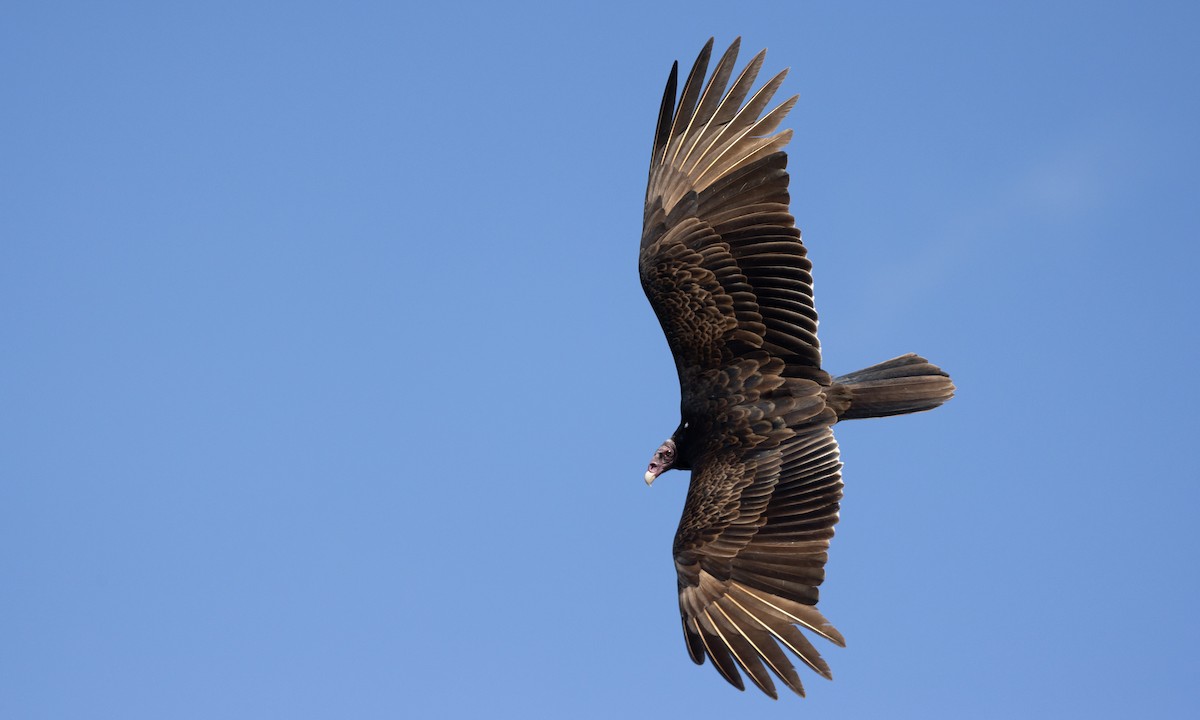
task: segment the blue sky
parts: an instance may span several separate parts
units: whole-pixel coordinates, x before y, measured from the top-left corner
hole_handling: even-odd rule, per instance
[[[831,4],[826,3],[476,4],[20,3],[0,10],[0,577],[0,715],[7,718],[678,717],[740,713],[794,717],[1183,717],[1195,710],[1200,483],[1195,463],[1198,344],[1196,290],[1200,220],[1200,11],[1188,3]],[[634,271],[645,177],[657,105],[672,60],[688,66],[710,34],[721,48],[742,34],[745,57],[768,46],[767,69],[793,68],[782,92],[801,96],[789,120],[793,208],[813,260],[826,366],[837,374],[915,350],[953,373],[959,397],[932,414],[839,425],[847,490],[820,605],[849,643],[825,648],[836,681],[805,675],[808,699],[741,694],[688,660],[679,624],[670,549],[688,478],[678,471],[645,488],[645,462],[678,421],[675,368]]]

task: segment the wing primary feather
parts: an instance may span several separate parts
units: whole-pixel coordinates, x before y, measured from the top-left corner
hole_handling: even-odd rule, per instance
[[[795,106],[800,96],[797,94],[790,97],[775,107],[771,111],[755,122],[751,129],[751,136],[765,136],[775,131]]]
[[[761,70],[766,54],[766,49],[762,49],[754,56],[740,74],[714,114],[713,122],[719,126],[729,122],[737,113]]]
[[[795,668],[772,637],[778,637],[772,629],[738,603],[734,598],[727,596],[717,603],[718,608],[741,633],[784,683],[801,697],[805,696],[805,691]],[[742,627],[737,624],[732,615],[735,612],[740,612],[744,622],[748,620],[764,628],[758,629],[750,625]],[[734,606],[727,609],[720,604],[726,600]],[[779,638],[787,647],[791,647],[784,638]]]
[[[694,134],[693,127],[701,129],[708,123],[721,100],[736,61],[740,46],[741,37],[737,37],[720,59],[704,90],[696,110],[692,115],[684,135],[686,142],[681,142],[671,160],[672,164],[678,159],[679,153],[686,147],[690,151],[701,133],[698,129]]]
[[[721,649],[720,653],[715,652],[697,618],[693,616],[692,620],[708,655],[713,661],[713,665],[724,678],[731,684],[741,690],[745,690],[744,683],[735,666],[730,663],[729,653]]]
[[[741,583],[737,583],[733,586],[763,604],[790,618],[796,623],[801,625],[842,647],[846,646],[845,641],[839,632],[826,622],[824,628],[808,620],[801,618],[777,604],[771,602]],[[815,614],[819,615],[815,609],[810,606],[796,603],[796,605],[807,608]]]
[[[670,137],[670,130],[674,109],[678,72],[678,62],[674,61],[661,102],[654,144],[652,151],[652,160],[651,164],[652,172],[665,153],[667,143]]]
[[[728,650],[734,660],[760,689],[774,699],[777,699],[777,694],[774,689],[773,683],[767,675],[760,661],[746,653],[744,648],[740,654],[736,646],[736,638],[732,633],[727,637],[726,633],[722,631],[720,623],[716,622],[706,608],[704,614],[717,636]]]
[[[685,612],[681,612],[682,625],[685,635],[689,656],[694,663],[698,665],[703,665],[706,657],[704,649],[703,637],[689,627],[687,621],[690,615]]]
[[[724,618],[743,642],[749,646],[753,653],[743,653],[748,656],[744,661],[734,649],[734,656],[742,665],[758,687],[773,698],[777,700],[777,694],[770,676],[765,672],[761,660],[766,660],[767,664],[782,678],[782,673],[774,664],[768,656],[722,607],[717,602],[712,605]],[[732,643],[722,635],[722,639],[732,648]],[[752,662],[754,669],[749,666]]]
[[[743,129],[755,125],[760,119],[760,114],[773,97],[788,74],[789,70],[785,69],[778,73],[758,90],[751,98],[738,108],[736,113],[722,129],[721,135],[739,132]]]
[[[828,679],[832,679],[831,673],[827,665],[816,650],[799,631],[789,625],[782,625],[777,628],[767,623],[730,595],[729,600],[787,647],[809,667],[819,674]],[[796,691],[803,696],[805,692],[801,689]]]
[[[742,70],[730,89],[713,112],[712,118],[707,122],[696,141],[696,145],[684,160],[679,167],[685,168],[696,166],[709,151],[713,149],[713,143],[724,133],[726,125],[738,115],[738,110],[742,109],[742,103],[762,68],[762,61],[767,55],[767,50],[758,50],[758,52]],[[697,148],[702,148],[699,154],[689,163],[689,159]]]
[[[675,111],[668,142],[676,146],[676,154],[686,132],[686,127],[690,127],[691,122],[706,74],[714,40],[711,36],[697,58],[685,82],[682,93]]]
[[[789,128],[775,135],[761,138],[750,138],[745,145],[748,149],[743,149],[741,141],[751,129],[747,128],[739,137],[726,145],[718,152],[702,171],[694,173],[689,169],[689,175],[695,178],[694,183],[695,187],[702,189],[722,175],[743,165],[747,165],[780,149],[790,141],[793,131]],[[732,151],[734,155],[734,160],[722,162]]]

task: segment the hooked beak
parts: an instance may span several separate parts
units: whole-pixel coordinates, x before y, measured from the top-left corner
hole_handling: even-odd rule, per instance
[[[675,461],[676,446],[673,439],[667,439],[656,451],[650,463],[644,476],[647,486],[651,486],[655,479],[664,472],[672,467]]]

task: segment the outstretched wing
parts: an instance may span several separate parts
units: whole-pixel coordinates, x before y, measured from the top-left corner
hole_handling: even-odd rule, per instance
[[[784,70],[750,96],[766,51],[755,56],[727,90],[740,43],[737,39],[719,61],[706,86],[704,82],[713,43],[711,38],[695,63],[675,107],[677,66],[673,67],[660,110],[648,182],[639,265],[643,287],[668,338],[686,394],[686,371],[712,370],[762,350],[784,361],[786,377],[828,380],[821,370],[816,313],[813,306],[811,266],[790,212],[785,146],[792,131],[775,132],[796,100],[795,96],[763,114],[786,74]]]
[[[722,400],[713,413],[698,420],[703,440],[694,466],[688,494],[674,546],[681,615],[690,656],[699,665],[707,656],[730,683],[744,689],[739,668],[768,695],[777,697],[769,669],[794,691],[804,695],[802,684],[784,647],[824,677],[831,677],[828,666],[797,625],[843,646],[843,638],[815,608],[829,545],[837,520],[842,487],[838,449],[831,429],[837,414],[826,404],[822,386],[812,381],[779,377],[777,358],[749,373],[746,367],[754,361],[740,361],[720,374],[725,388],[711,388]],[[745,387],[744,377],[757,377],[755,387]]]

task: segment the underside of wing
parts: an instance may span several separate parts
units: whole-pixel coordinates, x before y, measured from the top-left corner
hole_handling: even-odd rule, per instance
[[[746,449],[743,443],[728,443],[739,449],[707,455],[695,467],[675,546],[681,616],[690,657],[699,665],[708,657],[721,675],[738,689],[744,688],[741,672],[772,698],[777,696],[772,675],[801,696],[805,690],[790,658],[795,656],[823,677],[832,677],[828,666],[801,628],[844,646],[843,638],[815,607],[842,494],[838,449],[831,430],[832,412],[823,406],[805,422],[768,434],[758,447]],[[797,412],[812,414],[811,406]]]
[[[736,335],[689,316],[697,308],[710,313],[714,294],[729,296],[719,309],[725,322],[758,339],[748,345],[784,360],[787,376],[824,380],[817,337],[817,315],[813,305],[811,267],[789,208],[787,158],[782,149],[791,138],[791,130],[776,131],[797,100],[794,96],[768,111],[769,104],[788,72],[781,72],[751,94],[766,53],[762,51],[735,77],[733,72],[740,43],[736,40],[722,56],[705,84],[712,47],[711,38],[687,77],[676,105],[677,67],[672,70],[660,111],[649,175],[639,264],[644,288],[669,338],[678,340],[694,326],[702,326],[709,334],[671,345],[679,363],[679,345],[709,346],[701,355],[708,358],[738,356],[747,347],[716,348]],[[717,274],[715,285],[661,282],[665,272],[694,272],[678,269],[682,247],[702,254],[689,260]],[[720,274],[710,262],[737,270]],[[721,252],[704,256],[706,247],[717,247]],[[670,300],[664,288],[684,296]]]

